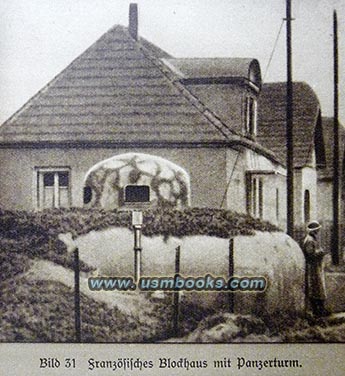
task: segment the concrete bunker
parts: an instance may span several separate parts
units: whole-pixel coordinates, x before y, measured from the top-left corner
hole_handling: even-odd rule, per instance
[[[304,289],[304,256],[298,244],[287,235],[281,232],[264,232],[256,231],[254,235],[240,236],[234,237],[234,276],[243,277],[264,277],[268,283],[267,289],[263,292],[234,292],[234,312],[242,314],[255,314],[259,316],[291,314],[292,316],[302,314],[305,308]],[[142,267],[143,277],[159,277],[174,276],[175,266],[175,250],[177,246],[181,246],[180,274],[185,277],[199,277],[209,274],[215,277],[229,278],[229,239],[202,235],[178,237],[157,235],[152,237],[143,236]],[[133,276],[133,235],[129,229],[119,228],[109,228],[102,231],[93,231],[78,238],[77,242],[81,257],[86,263],[97,267],[100,276]],[[198,309],[206,309],[227,310],[229,297],[226,292],[206,291],[185,292],[182,297],[181,304],[192,304]]]
[[[157,156],[141,153],[125,153],[107,159],[98,163],[87,172],[84,183],[84,207],[89,208],[100,208],[108,210],[124,207],[133,203],[145,203],[149,206],[170,207],[184,208],[190,205],[190,179],[188,174],[184,169],[168,160]]]

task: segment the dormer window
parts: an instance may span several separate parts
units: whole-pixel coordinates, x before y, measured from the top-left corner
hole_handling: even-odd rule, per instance
[[[245,117],[245,132],[246,136],[253,137],[255,137],[257,132],[257,103],[256,99],[250,96],[246,98]]]

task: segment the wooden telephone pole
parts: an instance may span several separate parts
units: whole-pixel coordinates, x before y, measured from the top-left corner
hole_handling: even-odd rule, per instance
[[[339,123],[338,116],[339,118],[338,80],[338,47],[337,14],[334,10],[333,17],[333,38],[334,60],[334,108],[333,131],[334,142],[333,161],[333,226],[331,247],[332,253],[332,263],[338,266],[341,260],[340,239],[340,189],[340,179],[339,156]]]
[[[286,127],[287,163],[287,232],[292,238],[294,235],[294,154],[293,131],[293,93],[292,70],[292,52],[291,29],[291,0],[286,0],[286,29],[287,39],[286,43],[287,51],[287,93],[286,116]]]

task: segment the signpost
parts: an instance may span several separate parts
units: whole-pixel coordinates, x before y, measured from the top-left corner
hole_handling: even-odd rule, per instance
[[[141,241],[142,228],[143,218],[142,211],[137,210],[133,210],[135,211],[132,211],[132,224],[134,231],[134,278],[137,284],[139,280],[141,275],[141,250],[142,252]]]

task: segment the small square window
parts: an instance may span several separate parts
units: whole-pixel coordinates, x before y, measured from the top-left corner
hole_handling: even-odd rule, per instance
[[[59,186],[62,187],[68,187],[69,185],[69,173],[65,171],[63,172],[58,172],[59,182]]]
[[[43,175],[43,179],[44,187],[53,187],[54,185],[54,173],[52,172],[44,172]]]
[[[150,187],[145,185],[127,185],[125,189],[125,202],[133,203],[138,202],[149,202],[150,200]]]

